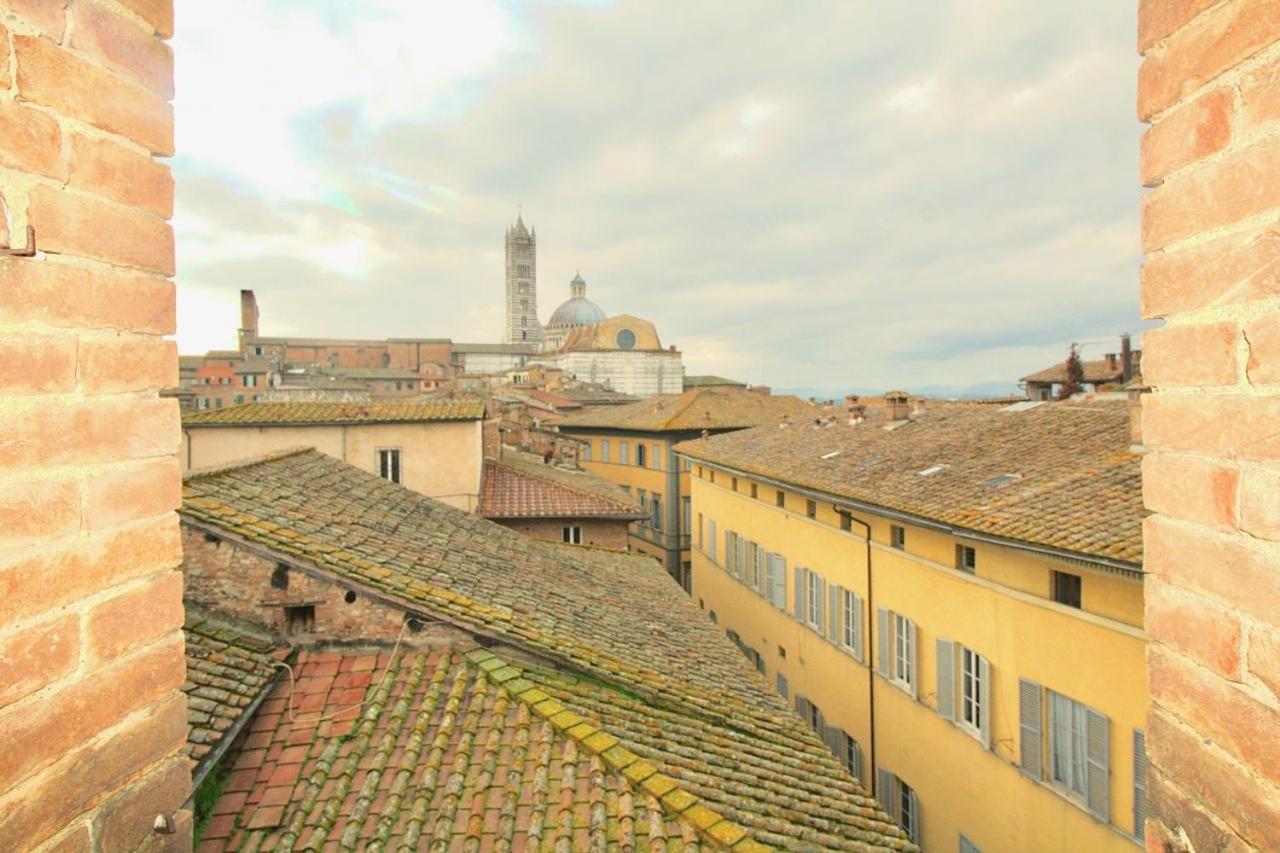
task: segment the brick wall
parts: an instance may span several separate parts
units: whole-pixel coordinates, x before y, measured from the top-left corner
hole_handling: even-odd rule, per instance
[[[574,525],[582,527],[582,544],[625,552],[628,542],[629,522],[618,520],[594,519],[494,519],[497,523],[528,536],[558,543],[563,543],[563,526]]]
[[[1143,374],[1156,391],[1145,402],[1144,498],[1155,514],[1146,525],[1148,674],[1153,703],[1147,724],[1150,800],[1158,818],[1148,825],[1149,850],[1278,849],[1280,841],[1280,1],[1272,0],[1141,0],[1139,12],[1139,114],[1152,125],[1141,142],[1141,176],[1149,191],[1142,208],[1142,239],[1147,258],[1140,277],[1143,316],[1167,321],[1145,336]]]
[[[157,398],[159,388],[176,384],[176,350],[161,336],[174,332],[172,178],[161,158],[173,154],[171,4],[165,0],[0,0],[0,244],[25,249],[30,224],[39,253],[30,258],[0,254],[0,850],[28,849],[46,842],[61,849],[125,850],[190,847],[190,817],[178,811],[191,786],[188,764],[179,751],[186,734],[179,542],[176,508],[180,498],[178,403]],[[175,819],[175,834],[153,832],[158,814]]]

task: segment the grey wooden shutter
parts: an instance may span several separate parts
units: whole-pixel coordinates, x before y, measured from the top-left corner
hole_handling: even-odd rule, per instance
[[[980,727],[981,741],[986,749],[991,749],[991,721],[992,717],[991,696],[991,681],[989,661],[984,657],[978,656],[980,719]]]
[[[756,544],[755,549],[756,568],[758,583],[757,589],[760,594],[772,600],[772,581],[771,573],[768,572],[768,553]]]
[[[827,639],[834,644],[839,645],[841,629],[841,614],[843,599],[841,592],[842,588],[833,583],[828,585],[827,592]]]
[[[794,595],[793,608],[793,614],[796,619],[803,622],[805,613],[804,594],[804,569],[798,565],[793,568],[793,591]]]
[[[862,753],[861,748],[857,741],[849,739],[852,746],[853,760],[854,766],[851,770],[853,776],[861,782],[862,778]]]
[[[918,662],[919,658],[917,643],[917,632],[916,625],[913,621],[907,620],[907,632],[909,656],[911,670],[910,687],[912,699],[918,699],[918,687],[920,679]]]
[[[825,581],[822,576],[811,572],[817,595],[816,608],[816,612],[810,615],[810,622],[817,624],[817,631],[822,634],[826,620],[826,586]]]
[[[876,798],[886,813],[896,822],[899,816],[893,808],[895,796],[894,788],[895,776],[882,767],[876,767]]]
[[[864,662],[864,643],[863,638],[864,634],[863,623],[863,601],[861,597],[854,593],[853,600],[853,638],[854,642],[853,651],[854,657],[860,662]]]
[[[911,819],[911,824],[909,836],[911,841],[918,845],[922,836],[922,819],[920,802],[914,789],[909,789],[909,800]]]
[[[878,655],[878,667],[881,675],[888,678],[890,673],[890,659],[892,640],[890,633],[890,612],[883,608],[877,608],[877,633],[876,640]]]
[[[1106,716],[1091,708],[1086,708],[1087,724],[1087,805],[1090,812],[1105,822],[1109,822],[1109,721]]]
[[[955,700],[956,696],[955,671],[955,644],[948,639],[938,638],[936,642],[937,708],[939,714],[946,719],[954,721],[956,717]]]
[[[776,607],[784,611],[786,610],[786,591],[785,586],[786,576],[786,562],[780,555],[772,554],[768,556],[773,566],[772,589],[771,595],[772,600]]]
[[[1020,727],[1020,767],[1023,772],[1039,781],[1043,777],[1042,692],[1040,684],[1024,679],[1019,679]]]
[[[1133,828],[1133,836],[1141,841],[1145,839],[1145,822],[1149,816],[1149,810],[1146,781],[1147,771],[1147,757],[1145,747],[1145,733],[1141,730],[1133,730],[1133,783],[1134,787],[1133,798],[1134,803]]]
[[[713,562],[717,560],[717,523],[713,520],[708,520],[708,542],[710,551],[709,556]]]

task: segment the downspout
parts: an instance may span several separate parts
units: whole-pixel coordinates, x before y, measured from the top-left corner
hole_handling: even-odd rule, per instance
[[[876,797],[876,774],[875,699],[874,695],[875,681],[875,669],[872,651],[868,643],[867,656],[869,723],[869,756],[870,790],[872,798]],[[874,625],[874,603],[872,581],[872,558],[871,529],[869,524],[856,518],[850,512],[849,519],[865,529],[866,561],[866,579],[868,626]],[[873,633],[868,627],[868,638]],[[877,642],[883,642],[883,638],[877,637]]]

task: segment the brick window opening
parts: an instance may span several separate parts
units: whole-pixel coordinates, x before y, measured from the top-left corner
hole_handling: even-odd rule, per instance
[[[383,449],[378,451],[379,467],[379,475],[384,479],[397,484],[401,483],[401,452],[397,449]]]
[[[905,550],[905,528],[897,525],[891,525],[890,531],[891,535],[891,546],[896,549]]]
[[[562,539],[564,543],[571,544],[582,544],[582,528],[579,526],[564,526],[562,529]]]
[[[406,613],[405,623],[410,633],[415,634],[420,632],[425,626],[424,622],[417,618],[409,616]]]
[[[738,490],[738,479],[734,476],[731,480],[731,487],[732,491],[737,492]]]
[[[357,593],[353,590],[348,590],[344,596],[344,601],[349,604],[354,603],[357,599]]]
[[[806,516],[811,519],[816,518],[816,501],[812,500],[806,500]]]
[[[785,493],[779,489],[776,493],[776,506],[785,508]]]
[[[848,532],[852,530],[852,517],[850,513],[846,512],[839,512],[840,524],[840,530]]]
[[[289,588],[289,567],[283,563],[278,563],[273,572],[270,579],[270,587],[284,590]]]
[[[1082,608],[1082,580],[1080,576],[1064,572],[1052,571],[1052,596],[1054,601],[1071,607]]]
[[[973,547],[957,544],[956,547],[956,568],[962,571],[972,574],[976,573],[976,552]]]
[[[758,499],[758,485],[753,482],[750,486],[750,495],[752,499]]]
[[[287,634],[299,634],[315,632],[315,605],[284,606],[286,625]]]

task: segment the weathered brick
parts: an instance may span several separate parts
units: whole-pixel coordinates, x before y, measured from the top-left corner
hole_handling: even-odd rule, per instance
[[[93,849],[92,824],[86,819],[63,831],[40,848],[40,853],[84,853]]]
[[[89,478],[84,499],[84,516],[87,527],[92,530],[109,527],[176,510],[181,501],[181,475],[177,457],[171,456],[127,464],[118,464]]]
[[[156,334],[172,334],[175,330],[175,296],[173,283],[165,278],[120,270],[104,266],[0,257],[0,321],[16,323],[35,321],[57,326],[82,327]]]
[[[137,207],[165,218],[173,216],[174,182],[169,168],[151,158],[110,140],[93,138],[74,133],[71,137],[70,183],[72,187],[104,196],[125,205]]]
[[[160,338],[140,337],[116,337],[112,338],[86,338],[81,340],[79,350],[79,380],[81,391],[90,394],[100,394],[168,388],[178,385],[178,361],[175,343]]]
[[[1230,305],[1280,295],[1280,228],[1270,227],[1227,236],[1183,250],[1157,255],[1148,259],[1141,271],[1141,304],[1143,317],[1151,318],[1218,305]]]
[[[1247,73],[1239,84],[1240,105],[1237,134],[1246,140],[1275,130],[1280,120],[1280,59]]]
[[[1280,420],[1280,398],[1239,395],[1182,395],[1155,394],[1143,402],[1143,440],[1149,448],[1204,453],[1227,458],[1247,460],[1280,460],[1280,430],[1275,429]]]
[[[92,463],[170,455],[176,453],[180,440],[180,423],[176,400],[117,398],[79,400],[71,399],[48,400],[16,398],[0,410],[0,466],[15,469],[47,465]]]
[[[1280,706],[1280,629],[1272,625],[1253,624],[1250,629],[1247,668],[1251,675],[1261,681],[1272,694],[1273,703]],[[1273,772],[1280,767],[1277,763],[1273,768]]]
[[[1144,251],[1150,252],[1166,247],[1206,231],[1235,224],[1250,217],[1280,209],[1280,147],[1265,139],[1248,147],[1166,181],[1144,198],[1142,213],[1142,239]]]
[[[67,168],[61,156],[61,131],[56,120],[41,111],[12,100],[0,100],[0,166],[23,171],[31,172],[61,180],[66,178]]]
[[[1142,138],[1140,158],[1141,179],[1144,186],[1156,186],[1168,175],[1190,164],[1225,148],[1231,140],[1234,95],[1230,87],[1220,87],[1182,106],[1147,131]]]
[[[74,389],[76,381],[77,340],[71,335],[44,335],[11,333],[0,339],[0,395],[14,396],[47,393],[65,393]]]
[[[1147,745],[1150,759],[1169,777],[1178,780],[1179,786],[1195,797],[1247,842],[1261,849],[1269,849],[1270,841],[1280,837],[1280,791],[1258,778],[1215,745],[1206,743],[1203,736],[1175,719],[1157,704],[1148,715]]]
[[[66,0],[5,0],[10,9],[36,28],[40,32],[55,42],[60,41],[65,29],[65,16]]]
[[[143,212],[102,201],[92,196],[68,192],[41,184],[30,193],[28,215],[36,231],[38,244],[43,251],[85,257],[168,276],[173,275],[175,266],[173,233],[168,221]]]
[[[1150,386],[1209,386],[1234,385],[1238,380],[1237,346],[1240,341],[1240,330],[1232,321],[1207,324],[1168,326],[1146,332],[1143,336],[1143,350],[1142,369],[1144,379]]]
[[[1139,69],[1138,106],[1139,117],[1144,121],[1190,95],[1222,73],[1271,44],[1280,28],[1280,0],[1234,0],[1218,7],[1170,36],[1164,50],[1147,56]]]
[[[174,32],[174,25],[173,4],[172,0],[119,0],[122,4],[131,10],[150,25],[162,38],[171,38]]]
[[[1265,384],[1280,383],[1280,314],[1271,312],[1248,325],[1244,331],[1249,353],[1246,363],[1246,372],[1248,380],[1255,384]]]
[[[0,839],[19,839],[33,847],[60,830],[70,816],[77,816],[94,807],[128,784],[135,775],[168,758],[184,743],[186,735],[186,702],[181,693],[176,693],[131,719],[98,742],[84,745],[74,740],[52,754],[61,757],[52,767],[0,800]],[[24,749],[38,744],[15,741]],[[67,722],[74,724],[78,721],[69,715]],[[8,757],[0,753],[0,764]]]
[[[140,588],[133,589],[99,604],[89,613],[85,628],[85,659],[95,665],[101,665],[156,640],[170,632],[179,630],[183,624],[182,574],[172,570]]]
[[[1240,529],[1257,538],[1280,542],[1280,469],[1249,466],[1243,472],[1240,494]]]
[[[1239,681],[1243,676],[1243,631],[1237,614],[1232,610],[1204,597],[1167,584],[1148,585],[1145,598],[1145,629],[1154,643],[1162,643],[1193,659],[1221,676]]]
[[[7,790],[24,778],[59,759],[98,733],[120,722],[127,716],[169,698],[182,684],[185,673],[182,635],[177,632],[169,638],[116,661],[51,694],[43,701],[8,707],[0,712],[0,736],[8,746],[0,752],[0,790]],[[185,706],[184,697],[177,696],[178,705]],[[185,719],[182,728],[185,741]]]
[[[48,546],[39,553],[0,561],[0,624],[9,624],[34,617],[124,582],[177,566],[182,558],[177,518],[173,516],[162,516],[121,529],[67,542],[59,546]]]
[[[174,758],[152,769],[141,778],[103,804],[96,819],[100,848],[105,851],[114,850],[138,851],[139,846],[156,838],[152,826],[157,815],[176,816],[191,788],[191,772],[185,758]],[[179,844],[181,839],[172,839]],[[178,849],[171,846],[163,849]]]
[[[1151,47],[1190,21],[1197,15],[1221,0],[1140,0],[1138,14],[1138,51],[1144,53]]]
[[[1153,578],[1187,589],[1206,593],[1256,619],[1274,620],[1274,601],[1280,601],[1280,572],[1275,571],[1275,557],[1266,547],[1242,537],[1223,534],[1204,528],[1157,516],[1148,518],[1144,524],[1144,567]],[[1239,594],[1247,589],[1248,595]]]
[[[1152,511],[1229,530],[1234,528],[1240,476],[1239,470],[1194,457],[1153,452],[1143,458],[1143,494],[1146,507]]]
[[[1147,775],[1149,805],[1154,814],[1175,816],[1179,832],[1170,831],[1165,825],[1155,820],[1149,821],[1146,842],[1148,853],[1189,853],[1193,851],[1213,851],[1217,853],[1257,853],[1256,848],[1246,844],[1239,836],[1195,799],[1180,788],[1177,783],[1160,772],[1158,767],[1150,766]],[[1181,842],[1182,832],[1192,846],[1188,847]]]
[[[76,669],[80,655],[79,628],[79,615],[69,614],[24,629],[6,636],[0,636],[0,709],[62,678]]]
[[[12,40],[17,63],[18,97],[50,108],[67,117],[82,120],[101,129],[127,137],[156,154],[170,157],[173,153],[173,115],[171,105],[164,99],[139,85],[130,83],[85,59],[40,38],[14,35]]]
[[[25,541],[47,540],[78,533],[81,525],[81,509],[80,484],[72,475],[62,476],[45,476],[22,478],[11,476],[0,478],[0,550]]]
[[[1260,702],[1239,685],[1228,681],[1159,643],[1153,643],[1148,650],[1149,689],[1153,701],[1161,705],[1207,738],[1211,739],[1261,776],[1275,783],[1280,782],[1280,712]]]
[[[173,99],[173,54],[171,48],[159,37],[97,3],[91,2],[78,2],[71,8],[74,24],[71,30],[70,46],[142,83],[147,87],[167,100]]]

